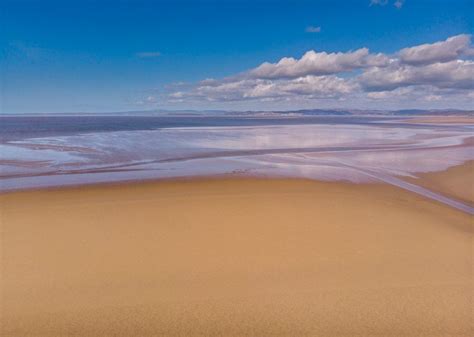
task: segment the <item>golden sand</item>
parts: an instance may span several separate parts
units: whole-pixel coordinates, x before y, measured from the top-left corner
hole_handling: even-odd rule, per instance
[[[430,337],[473,336],[473,217],[391,186],[327,183],[303,180],[204,179],[200,180],[144,183],[11,193],[0,196],[2,244],[1,273],[1,307],[3,336],[346,336],[397,336]]]

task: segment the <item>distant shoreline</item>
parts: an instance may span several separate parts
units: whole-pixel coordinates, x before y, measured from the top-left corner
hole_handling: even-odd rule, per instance
[[[309,109],[287,110],[266,110],[244,111],[220,110],[152,110],[104,112],[49,112],[27,113],[1,113],[0,117],[20,117],[61,116],[65,117],[70,116],[151,116],[174,117],[247,117],[255,116],[270,117],[316,116],[338,116],[342,117],[346,116],[359,117],[406,117],[429,116],[433,117],[440,116],[474,116],[474,110],[470,110],[452,109],[448,108],[444,109],[429,109],[425,110],[421,109],[383,110],[368,109]]]

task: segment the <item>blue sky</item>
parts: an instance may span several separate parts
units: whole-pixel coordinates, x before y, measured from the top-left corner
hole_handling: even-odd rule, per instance
[[[381,53],[397,60],[396,54],[403,48],[433,43],[463,34],[469,38],[473,27],[473,1],[362,0],[344,1],[138,1],[47,1],[1,0],[0,62],[2,82],[1,108],[4,113],[124,111],[155,109],[284,109],[318,107],[402,108],[413,107],[451,107],[470,108],[472,104],[472,88],[452,82],[432,89],[430,83],[417,81],[389,88],[371,85],[355,79],[372,69],[367,64],[325,74],[313,71],[296,76],[263,77],[242,82],[241,78],[264,62],[275,63],[285,57],[300,59],[306,52],[345,53],[368,47],[369,55]],[[222,83],[235,84],[242,93],[237,95],[222,95]],[[464,46],[457,62],[470,62],[471,53]],[[303,81],[309,86],[300,91],[287,88],[294,85]],[[471,73],[473,64],[466,63],[456,72]],[[262,86],[279,88],[270,94],[260,94]],[[403,66],[419,73],[418,64],[408,62]],[[340,94],[329,94],[320,87],[326,84]],[[201,80],[216,79],[210,87],[203,87]],[[340,79],[350,81],[343,89],[336,85]],[[433,96],[433,100],[416,101],[415,97]]]

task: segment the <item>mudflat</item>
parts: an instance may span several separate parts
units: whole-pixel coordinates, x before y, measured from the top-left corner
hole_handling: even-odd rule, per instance
[[[474,116],[425,116],[421,117],[413,117],[406,120],[406,121],[411,123],[432,124],[474,124]]]

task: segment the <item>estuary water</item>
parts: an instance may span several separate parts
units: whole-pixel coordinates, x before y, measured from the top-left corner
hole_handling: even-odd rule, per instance
[[[2,116],[0,120],[0,187],[1,191],[90,183],[201,176],[238,175],[310,178],[320,180],[343,180],[357,183],[383,181],[449,204],[449,200],[415,185],[399,180],[404,176],[414,176],[418,173],[444,170],[474,158],[474,148],[468,140],[474,136],[472,125],[450,125],[412,124],[396,118],[324,116],[314,117],[217,117],[187,116],[178,117],[138,116]]]

